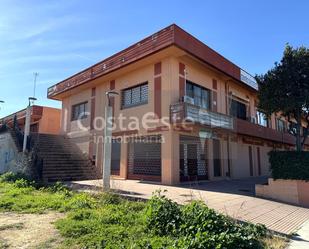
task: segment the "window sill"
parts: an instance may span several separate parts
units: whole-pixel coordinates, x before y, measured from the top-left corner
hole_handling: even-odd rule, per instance
[[[75,119],[71,119],[71,123],[72,122],[80,120],[83,120],[88,118],[88,116],[84,116],[86,117],[83,117]]]
[[[139,106],[148,104],[148,101],[144,102],[143,102],[136,104],[129,105],[123,106],[122,105],[121,110],[128,109],[134,107],[138,107]]]

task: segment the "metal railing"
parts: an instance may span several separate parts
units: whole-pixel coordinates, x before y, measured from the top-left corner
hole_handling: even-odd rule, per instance
[[[174,123],[178,123],[187,122],[187,121],[209,126],[212,128],[220,128],[232,130],[234,129],[234,121],[233,117],[217,112],[213,112],[195,105],[189,103],[183,102],[179,102],[181,103],[172,104],[170,108],[171,122]]]

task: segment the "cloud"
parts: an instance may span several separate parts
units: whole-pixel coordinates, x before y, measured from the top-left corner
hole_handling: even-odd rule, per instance
[[[4,41],[11,42],[30,39],[51,31],[63,28],[80,21],[81,17],[71,12],[65,11],[65,10],[71,8],[74,2],[69,0],[58,2],[60,1],[43,1],[39,3],[35,2],[31,3],[31,1],[18,1],[18,2],[2,0],[0,12],[0,35],[1,39],[0,44],[4,42]]]
[[[18,22],[0,26],[0,36],[3,37],[2,41],[11,42],[30,39],[41,35],[44,33],[61,28],[63,28],[69,25],[78,21],[79,19],[73,16],[64,16],[60,17],[54,18],[46,20],[41,23],[29,23],[25,25],[21,25],[20,20]]]

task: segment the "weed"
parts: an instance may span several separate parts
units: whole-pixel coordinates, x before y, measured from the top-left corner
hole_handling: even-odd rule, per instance
[[[1,225],[0,227],[0,231],[13,229],[22,230],[20,229],[24,228],[24,224],[22,223],[14,223],[16,224],[11,224]]]

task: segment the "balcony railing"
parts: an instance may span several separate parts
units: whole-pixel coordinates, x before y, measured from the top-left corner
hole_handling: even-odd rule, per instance
[[[253,137],[261,138],[281,143],[292,144],[290,145],[295,145],[295,137],[292,135],[286,132],[282,132],[274,129],[262,126],[248,121],[235,118],[235,123],[234,121],[235,128],[235,132],[239,134],[247,135]],[[309,145],[309,141],[308,138],[305,144]]]
[[[200,124],[209,126],[213,128],[220,128],[232,130],[234,129],[234,125],[233,118],[227,115],[215,112],[210,111],[195,105],[188,103],[183,102],[181,103],[172,104],[170,108],[171,122],[173,123],[192,122]]]
[[[208,126],[211,128],[220,128],[229,130],[236,134],[240,134],[248,136],[286,144],[295,145],[295,137],[289,133],[277,131],[277,130],[259,125],[246,120],[239,119],[234,117],[219,113],[210,111],[192,104],[184,102],[173,104],[170,107],[170,118],[172,123],[177,124],[186,122],[190,122]],[[309,139],[307,139],[306,144],[309,145]]]

